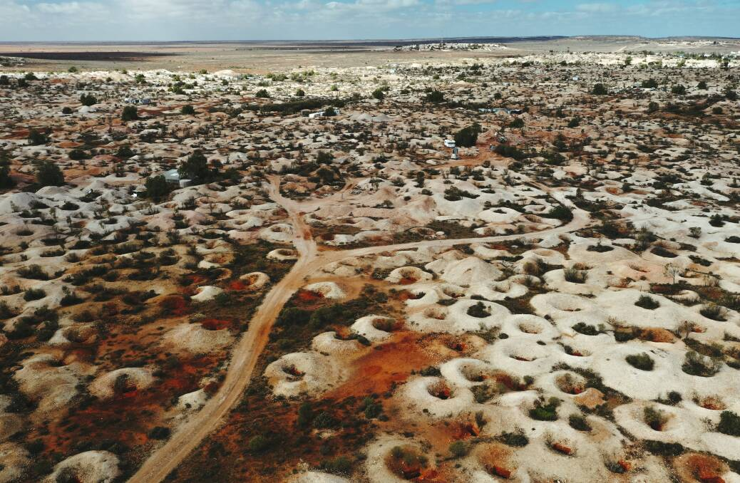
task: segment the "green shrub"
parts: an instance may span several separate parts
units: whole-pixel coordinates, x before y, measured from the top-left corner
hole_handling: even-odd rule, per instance
[[[145,183],[146,193],[147,198],[149,198],[158,201],[168,196],[170,189],[169,183],[168,183],[163,175],[160,175],[148,177]]]
[[[722,322],[726,320],[724,314],[724,310],[722,306],[715,304],[704,305],[700,310],[700,314],[705,317],[713,320]]]
[[[595,84],[592,90],[592,94],[595,95],[606,95],[608,94],[608,90],[604,84],[598,83],[596,84]]]
[[[433,90],[426,94],[425,100],[429,102],[436,103],[440,103],[444,101],[444,94],[441,92],[437,90]]]
[[[639,354],[630,355],[626,357],[626,361],[632,366],[640,370],[645,371],[652,371],[654,367],[654,361],[647,353],[643,353]]]
[[[92,106],[98,103],[97,99],[94,95],[90,94],[82,94],[80,98],[80,102],[81,102],[83,106]]]
[[[43,187],[48,186],[63,186],[65,182],[64,176],[60,168],[55,163],[45,160],[38,163],[36,167],[36,180],[39,185]]]
[[[541,421],[554,421],[558,419],[557,410],[561,402],[561,401],[553,397],[548,400],[546,405],[543,400],[536,400],[534,408],[530,409],[529,416],[533,419]]]
[[[553,207],[549,212],[543,215],[544,217],[557,219],[565,222],[569,222],[573,219],[573,215],[570,209],[562,205],[558,205]]]
[[[577,332],[582,333],[580,334],[591,336],[597,336],[600,332],[598,328],[592,325],[587,324],[583,322],[579,322],[572,327]]]
[[[635,304],[637,306],[649,310],[654,310],[660,307],[660,303],[656,300],[647,295],[642,294],[639,298]]]
[[[505,432],[499,435],[497,438],[502,443],[512,447],[523,447],[528,445],[529,441],[527,437],[521,429],[515,432]]]
[[[125,106],[122,112],[121,119],[125,122],[134,121],[139,119],[138,110],[136,106]]]
[[[470,307],[467,311],[467,315],[478,318],[485,318],[490,316],[491,314],[490,310],[480,301]]]
[[[49,138],[48,133],[43,133],[35,129],[30,129],[28,136],[28,141],[29,145],[35,146],[47,144],[49,142]]]
[[[455,458],[459,458],[464,456],[468,453],[468,448],[467,444],[463,441],[455,441],[449,445],[449,451]]]
[[[26,301],[33,301],[41,299],[46,297],[46,292],[41,289],[36,289],[30,288],[25,291],[23,299]]]
[[[685,373],[696,376],[703,377],[710,377],[716,374],[721,368],[722,363],[701,355],[694,351],[691,351],[686,354],[682,369]]]
[[[653,454],[660,456],[677,456],[683,453],[686,449],[679,443],[667,443],[660,441],[648,440],[644,442],[644,446],[647,451]]]
[[[193,115],[195,114],[195,110],[193,106],[191,105],[186,105],[181,108],[181,114],[186,115]]]
[[[717,428],[718,431],[731,436],[740,437],[740,416],[734,412],[728,411],[722,411],[720,418],[720,422]]]
[[[568,268],[564,270],[564,277],[567,282],[582,284],[586,281],[588,275],[586,271],[580,270],[573,268]]]
[[[256,435],[249,440],[248,444],[248,448],[250,452],[255,453],[259,453],[263,452],[269,448],[270,444],[269,440],[264,436],[260,435]]]
[[[477,122],[472,125],[462,129],[455,134],[454,138],[456,146],[463,147],[472,147],[476,145],[477,139],[482,130],[481,126]]]
[[[350,475],[352,472],[352,463],[346,456],[341,456],[334,459],[325,462],[321,465],[326,471],[333,474],[344,475]]]
[[[569,424],[572,428],[577,430],[586,432],[591,431],[591,427],[583,416],[577,414],[573,414],[569,416]]]
[[[3,150],[0,150],[0,189],[10,188],[15,185],[15,181],[11,178],[11,164],[9,158]]]

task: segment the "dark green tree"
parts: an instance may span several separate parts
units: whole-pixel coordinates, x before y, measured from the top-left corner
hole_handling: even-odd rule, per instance
[[[147,197],[155,201],[159,201],[167,196],[170,191],[169,185],[163,175],[148,177],[145,183]]]
[[[139,119],[138,113],[138,109],[134,106],[126,106],[123,110],[121,118],[125,122],[134,121]]]
[[[472,125],[462,129],[455,134],[454,139],[457,146],[462,147],[472,147],[476,145],[477,139],[481,131],[481,127],[477,122]]]
[[[5,151],[0,150],[0,189],[5,189],[13,187],[15,183],[10,175],[11,169],[10,161]]]
[[[49,138],[48,133],[43,133],[35,129],[30,129],[28,136],[28,141],[29,145],[33,145],[34,146],[46,144],[49,142]]]
[[[209,168],[207,159],[201,150],[196,150],[188,159],[179,166],[178,171],[181,177],[191,180],[194,184],[198,184],[206,182],[212,177],[213,173]]]
[[[64,176],[60,168],[55,164],[48,160],[46,161],[41,161],[36,167],[36,177],[37,183],[43,187],[48,186],[61,186],[65,184]]]
[[[593,87],[592,91],[592,95],[606,95],[608,94],[608,90],[604,84],[598,83]]]
[[[437,90],[432,90],[425,97],[426,101],[434,103],[440,103],[444,101],[444,94],[441,92]]]
[[[92,106],[98,103],[97,99],[94,95],[90,94],[82,94],[80,98],[80,102],[85,106]]]

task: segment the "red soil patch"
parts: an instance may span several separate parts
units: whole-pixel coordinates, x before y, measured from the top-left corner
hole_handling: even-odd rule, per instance
[[[326,399],[341,399],[351,396],[362,396],[373,393],[381,394],[389,390],[393,384],[400,384],[406,381],[412,370],[418,370],[438,362],[437,357],[425,350],[421,341],[422,335],[409,332],[394,333],[389,342],[378,346],[375,350],[355,361],[352,366],[353,373],[349,380],[341,386],[326,395]]]
[[[679,478],[683,481],[698,481],[704,483],[724,483],[724,479],[720,476],[729,470],[727,465],[716,457],[700,454],[692,453],[681,456],[674,461]]]
[[[415,299],[418,297],[417,296],[405,290],[403,291],[397,292],[397,294],[396,298],[400,301],[404,302],[411,299]]]
[[[159,306],[165,316],[174,317],[182,316],[187,314],[189,310],[189,303],[181,296],[174,295],[166,298],[159,303]]]
[[[247,288],[251,286],[252,285],[248,284],[241,280],[234,280],[230,282],[229,281],[228,287],[230,290],[239,291],[245,290]]]
[[[314,302],[319,301],[324,299],[323,295],[319,293],[313,292],[311,291],[301,290],[297,295],[298,300],[302,302]]]
[[[488,471],[494,475],[505,479],[509,479],[511,476],[512,471],[508,469],[497,465],[492,465],[492,466],[488,468]]]
[[[676,337],[672,333],[665,329],[659,328],[649,328],[640,330],[639,337],[642,340],[660,343],[671,343],[675,342]]]
[[[410,277],[403,277],[399,282],[400,285],[409,285],[413,284],[417,282],[417,279]]]
[[[563,454],[567,455],[571,455],[574,451],[569,447],[561,443],[556,442],[552,444],[552,448],[557,451]]]

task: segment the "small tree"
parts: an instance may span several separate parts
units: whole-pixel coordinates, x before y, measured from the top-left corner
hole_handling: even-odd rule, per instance
[[[13,187],[15,183],[11,176],[10,177],[11,169],[10,161],[7,156],[7,155],[4,151],[0,150],[0,189],[5,189]]]
[[[434,103],[440,103],[444,101],[444,94],[441,92],[437,90],[431,90],[426,96],[426,101]]]
[[[151,199],[155,201],[159,201],[168,195],[170,190],[167,181],[163,175],[157,175],[159,176],[148,177],[145,183],[146,191],[146,196]]]
[[[37,183],[43,187],[48,186],[61,186],[65,184],[64,175],[58,166],[50,161],[41,161],[36,168],[36,177]]]
[[[0,78],[0,86],[8,86],[10,85],[10,81],[7,75],[1,75]]]
[[[372,93],[373,98],[374,98],[381,101],[385,98],[385,94],[383,90],[379,88]]]
[[[49,141],[49,137],[47,133],[43,133],[35,129],[30,129],[28,136],[28,141],[29,145],[33,145],[34,146],[47,144]]]
[[[677,84],[672,87],[671,92],[675,95],[685,95],[687,91],[685,86],[681,85],[682,84]]]
[[[195,114],[195,110],[193,106],[191,105],[186,105],[182,107],[181,112],[184,115],[193,115]]]
[[[188,159],[179,166],[178,171],[181,177],[189,179],[195,184],[206,182],[211,177],[212,173],[208,166],[207,159],[201,150],[196,150]]]
[[[706,82],[702,80],[698,83],[697,88],[701,90],[707,90],[708,88],[708,86]]]
[[[298,88],[295,94],[295,96],[300,97],[304,97],[305,95],[305,90]]]
[[[94,95],[90,94],[82,94],[80,98],[80,102],[85,106],[92,106],[98,103],[97,99]]]
[[[123,110],[121,118],[124,122],[134,121],[139,119],[138,110],[136,106],[126,106]]]
[[[658,87],[658,83],[655,79],[651,78],[649,79],[644,81],[643,80],[641,84],[643,88],[656,88]]]
[[[454,137],[455,142],[457,146],[464,147],[472,147],[476,145],[477,139],[481,131],[481,127],[478,123],[474,123],[474,124],[463,129],[457,132]]]
[[[598,96],[606,95],[608,94],[608,90],[605,85],[601,83],[597,83],[593,88],[592,90],[592,94],[595,95],[600,95]]]
[[[260,98],[269,98],[270,96],[269,92],[268,91],[264,89],[260,89],[260,90],[256,92],[255,97]]]
[[[449,450],[453,457],[458,458],[462,457],[466,455],[468,451],[468,447],[464,441],[455,441],[449,445]]]

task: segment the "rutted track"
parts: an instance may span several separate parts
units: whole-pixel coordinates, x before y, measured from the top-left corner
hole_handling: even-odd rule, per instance
[[[237,403],[249,384],[258,360],[268,341],[268,337],[274,323],[287,301],[304,283],[305,279],[327,264],[347,258],[426,247],[447,247],[466,244],[499,242],[524,238],[539,238],[578,231],[588,225],[590,219],[586,212],[577,208],[563,196],[552,193],[560,202],[572,210],[574,217],[569,223],[555,228],[531,233],[462,239],[441,239],[382,246],[377,246],[340,251],[319,252],[309,228],[303,220],[300,203],[283,197],[280,193],[278,178],[272,178],[268,190],[272,199],[286,210],[293,226],[294,244],[299,254],[299,259],[288,274],[270,290],[250,322],[248,330],[235,345],[225,380],[218,393],[206,403],[204,407],[177,430],[167,442],[148,458],[129,482],[134,483],[153,483],[162,481],[214,430]],[[322,204],[312,200],[311,208],[316,209]]]

